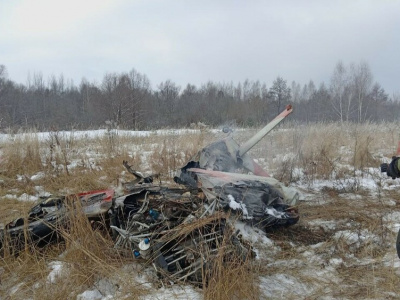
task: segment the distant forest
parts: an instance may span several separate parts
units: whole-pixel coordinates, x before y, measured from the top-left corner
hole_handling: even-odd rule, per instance
[[[28,77],[25,85],[15,83],[8,76],[6,66],[0,64],[0,132],[7,129],[34,128],[41,130],[63,130],[96,128],[108,126],[138,130],[153,129],[169,127],[187,127],[191,124],[201,122],[210,126],[218,126],[232,122],[238,126],[259,126],[271,120],[289,104],[293,104],[294,111],[290,119],[299,123],[320,122],[364,122],[397,121],[400,117],[400,103],[399,95],[388,95],[380,84],[374,81],[372,72],[366,62],[345,66],[342,62],[338,62],[332,73],[329,84],[322,82],[317,87],[313,80],[302,86],[295,82],[288,83],[286,79],[278,76],[269,87],[265,82],[246,80],[237,84],[208,82],[198,87],[191,84],[181,87],[170,80],[161,83],[154,89],[146,75],[138,72],[134,69],[126,73],[107,73],[100,84],[91,83],[83,78],[78,86],[61,75],[44,79],[40,72]]]

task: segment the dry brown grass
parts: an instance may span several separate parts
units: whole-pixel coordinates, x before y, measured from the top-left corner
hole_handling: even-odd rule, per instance
[[[269,237],[279,249],[259,248],[267,253],[265,261],[247,261],[243,264],[233,257],[229,263],[224,259],[217,260],[213,270],[215,275],[203,291],[205,299],[254,299],[265,298],[265,292],[259,280],[260,276],[289,275],[313,288],[307,298],[317,299],[325,296],[350,299],[369,298],[396,298],[400,292],[399,269],[395,267],[397,257],[387,255],[393,252],[395,237],[384,222],[384,217],[400,207],[400,197],[396,189],[390,191],[381,189],[385,179],[375,177],[379,190],[379,195],[371,195],[361,188],[355,176],[369,176],[371,168],[377,168],[382,160],[389,160],[396,150],[398,138],[398,124],[363,125],[345,124],[317,124],[306,127],[287,124],[272,133],[252,149],[250,153],[264,167],[277,178],[288,183],[308,183],[310,187],[318,180],[325,179],[338,183],[333,187],[328,187],[314,196],[312,201],[302,202],[299,206],[301,216],[299,224],[292,227],[269,233]],[[65,194],[118,186],[119,182],[130,180],[130,175],[125,172],[122,161],[126,160],[138,170],[146,174],[161,173],[163,179],[169,178],[175,169],[181,166],[202,147],[216,138],[211,132],[184,135],[134,137],[125,135],[103,136],[98,138],[82,140],[76,137],[54,133],[42,142],[35,135],[15,136],[13,142],[0,145],[4,161],[0,167],[0,197],[1,201],[0,222],[5,223],[17,217],[26,215],[31,203],[5,198],[8,193],[19,196],[25,193],[35,196],[37,185],[54,194]],[[71,214],[71,228],[59,232],[64,242],[43,249],[29,248],[17,257],[7,256],[0,260],[0,297],[6,299],[75,299],[78,294],[89,288],[102,286],[99,280],[108,280],[113,286],[120,285],[119,291],[135,299],[149,292],[134,279],[132,272],[141,272],[122,266],[133,263],[132,258],[116,251],[110,238],[102,230],[93,230],[91,223],[80,214]],[[53,261],[61,261],[64,266],[64,272],[55,283],[49,283],[47,277],[51,271],[48,264]],[[334,237],[337,232],[361,232],[365,230],[377,239],[370,238],[352,244],[349,237],[344,234]],[[240,142],[246,141],[255,130],[235,133],[235,138]],[[285,294],[286,300],[303,298],[294,292]],[[347,199],[345,192],[351,192],[358,195],[358,199]],[[324,227],[320,220],[337,224],[334,228]],[[354,181],[354,189],[348,190],[340,186],[348,186],[349,181]],[[395,206],[386,205],[385,199],[394,200]],[[341,260],[337,267],[333,267],[331,259]],[[31,177],[41,171],[44,175],[38,179]],[[330,276],[318,276],[319,272],[328,272]]]
[[[55,229],[61,239],[58,243],[44,248],[26,247],[17,257],[9,255],[4,256],[1,260],[3,284],[1,290],[3,298],[10,295],[10,299],[21,299],[31,297],[35,299],[75,299],[77,295],[94,286],[100,281],[110,280],[117,290],[120,287],[132,294],[132,299],[136,299],[140,296],[146,294],[146,290],[136,282],[132,281],[130,275],[120,269],[128,263],[132,262],[132,257],[123,255],[113,247],[113,242],[105,229],[104,220],[88,220],[79,206],[80,202],[70,198],[68,226]],[[49,281],[49,265],[51,261],[59,262],[62,266],[62,270],[54,279]],[[11,294],[17,285],[18,290]]]
[[[251,150],[253,157],[259,158],[263,166],[267,169],[275,171],[274,176],[278,179],[288,183],[299,181],[307,182],[311,185],[318,179],[330,180],[343,179],[347,177],[354,177],[355,173],[359,171],[363,174],[369,168],[377,168],[383,158],[390,158],[395,154],[399,137],[395,132],[393,128],[396,124],[355,124],[347,123],[341,124],[330,123],[326,124],[317,124],[308,126],[287,124],[282,129],[274,131]],[[296,174],[295,169],[302,169],[302,174]]]
[[[43,166],[41,162],[40,149],[40,142],[36,135],[34,133],[21,136],[16,136],[10,144],[7,144],[7,146],[2,148],[3,156],[2,169],[7,170],[7,176],[16,176],[17,174],[21,174],[25,172],[36,172],[42,170]]]
[[[241,259],[234,255],[227,255],[223,253],[224,249],[222,246],[209,276],[210,278],[204,290],[204,299],[210,300],[215,299],[227,300],[234,299],[260,299],[259,282],[258,273],[259,273],[256,265],[250,262],[250,258],[244,262]]]

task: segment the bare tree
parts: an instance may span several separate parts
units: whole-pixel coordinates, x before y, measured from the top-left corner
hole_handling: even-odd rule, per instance
[[[146,75],[142,74],[133,69],[128,73],[129,82],[128,80],[129,86],[129,108],[130,120],[132,125],[135,130],[139,129],[144,118],[146,113],[145,109],[144,104],[146,98],[150,92],[150,82]]]
[[[276,102],[277,110],[279,114],[283,108],[283,106],[289,102],[291,98],[291,91],[289,87],[287,86],[287,82],[283,78],[278,76],[276,80],[274,81],[272,86],[270,89],[270,94],[271,98]]]
[[[399,92],[395,92],[394,94],[393,92],[391,99],[395,102],[400,102],[400,94]]]
[[[294,81],[292,81],[291,87],[292,95],[292,99],[293,103],[299,103],[301,98],[301,89],[300,84],[299,84]]]
[[[108,115],[107,119],[118,125],[120,124],[121,118],[122,104],[122,100],[117,90],[118,84],[118,78],[117,74],[113,73],[107,73],[104,77],[102,83],[102,89],[104,96],[104,100],[102,105],[104,112]]]
[[[368,118],[372,120],[381,120],[387,117],[385,111],[387,105],[388,95],[379,83],[375,83],[372,88],[370,93],[368,96],[368,101],[370,102],[369,109],[369,114]]]
[[[0,81],[2,81],[6,79],[7,77],[7,71],[5,66],[4,65],[0,65]]]
[[[237,86],[234,91],[234,96],[235,100],[236,100],[240,101],[242,98],[242,84],[239,82]]]
[[[332,75],[330,85],[330,90],[332,95],[331,100],[332,106],[334,111],[339,118],[340,122],[345,121],[345,113],[346,109],[345,100],[345,96],[346,88],[348,84],[348,80],[347,71],[342,62],[340,60],[336,66]]]
[[[170,121],[174,125],[175,125],[177,114],[178,116],[179,112],[177,112],[178,97],[179,97],[180,87],[178,86],[170,80],[166,80],[168,81],[163,82],[158,86],[158,90],[156,94],[159,101],[161,110],[166,117],[166,121]],[[162,118],[160,113],[160,119],[164,119]]]
[[[7,78],[7,71],[5,66],[4,65],[0,65],[0,99],[1,101],[1,96],[3,91],[5,87],[5,85]]]
[[[368,64],[366,62],[362,62],[357,65],[351,64],[351,83],[354,95],[356,99],[358,110],[357,108],[358,121],[361,122],[365,120],[367,108],[366,105],[367,95],[370,93],[373,80],[373,77]]]

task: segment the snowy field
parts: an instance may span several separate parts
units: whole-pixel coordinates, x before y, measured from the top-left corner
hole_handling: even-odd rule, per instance
[[[250,152],[251,156],[274,177],[299,191],[301,196],[299,205],[300,221],[294,226],[267,233],[238,221],[234,224],[245,239],[251,243],[257,255],[252,264],[252,268],[257,271],[257,280],[253,283],[258,290],[248,299],[400,299],[400,260],[397,256],[395,247],[396,235],[400,225],[400,179],[393,180],[380,172],[379,166],[381,162],[389,162],[397,146],[395,126],[385,126],[371,125],[342,127],[336,124],[323,124],[312,127],[287,126],[273,131]],[[43,165],[52,167],[52,175],[77,172],[86,169],[95,170],[100,176],[98,180],[109,187],[118,189],[118,181],[108,173],[103,174],[105,157],[122,163],[122,159],[133,161],[137,170],[150,175],[158,165],[161,171],[159,156],[173,156],[178,168],[188,156],[207,144],[226,135],[219,129],[203,131],[185,129],[179,130],[166,130],[137,132],[117,130],[109,131],[103,130],[76,132],[0,134],[0,202],[17,206],[18,202],[33,203],[41,196],[54,193],[48,180],[47,168],[10,175],[6,167],[10,147],[19,147],[27,139],[38,142]],[[203,290],[198,287],[187,285],[158,286],[155,282],[152,268],[142,270],[135,262],[130,262],[107,278],[98,278],[94,284],[79,292],[77,299],[205,299]],[[60,255],[60,259],[46,260],[47,272],[46,282],[29,283],[16,281],[6,277],[11,275],[7,262],[1,261],[1,299],[36,299],[35,290],[44,285],[56,290],[69,268]],[[133,295],[118,284],[118,276],[129,276],[146,291],[142,295]],[[246,141],[256,130],[234,130],[234,138],[240,143]],[[164,171],[163,181],[168,182],[175,166],[169,163],[169,169]],[[121,167],[116,175],[123,181],[129,181],[128,175]],[[74,191],[73,186],[65,186],[60,192]],[[33,188],[24,190],[27,181]],[[0,222],[5,222],[6,216],[2,213]],[[49,147],[59,140],[55,148]],[[56,154],[66,159],[56,159]]]

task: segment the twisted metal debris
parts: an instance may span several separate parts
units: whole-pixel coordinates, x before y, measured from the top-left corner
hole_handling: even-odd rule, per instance
[[[247,142],[240,147],[231,136],[211,144],[201,150],[183,167],[178,171],[174,179],[179,187],[158,184],[154,184],[151,176],[145,178],[124,161],[124,166],[136,178],[125,186],[125,195],[115,197],[113,189],[82,193],[65,197],[54,197],[43,200],[31,209],[27,220],[20,218],[6,225],[0,234],[0,240],[3,251],[6,246],[17,251],[27,240],[37,243],[51,241],[57,228],[68,225],[66,221],[68,213],[73,213],[75,209],[67,210],[66,201],[72,198],[89,218],[105,217],[117,248],[129,249],[134,257],[152,266],[164,280],[175,282],[181,281],[204,284],[212,273],[214,264],[217,258],[223,261],[234,258],[241,263],[254,256],[251,245],[242,239],[239,233],[235,232],[233,222],[239,220],[262,229],[293,225],[298,221],[299,215],[295,206],[298,199],[298,193],[268,175],[247,153],[256,143],[293,111],[289,105],[284,111]]]

